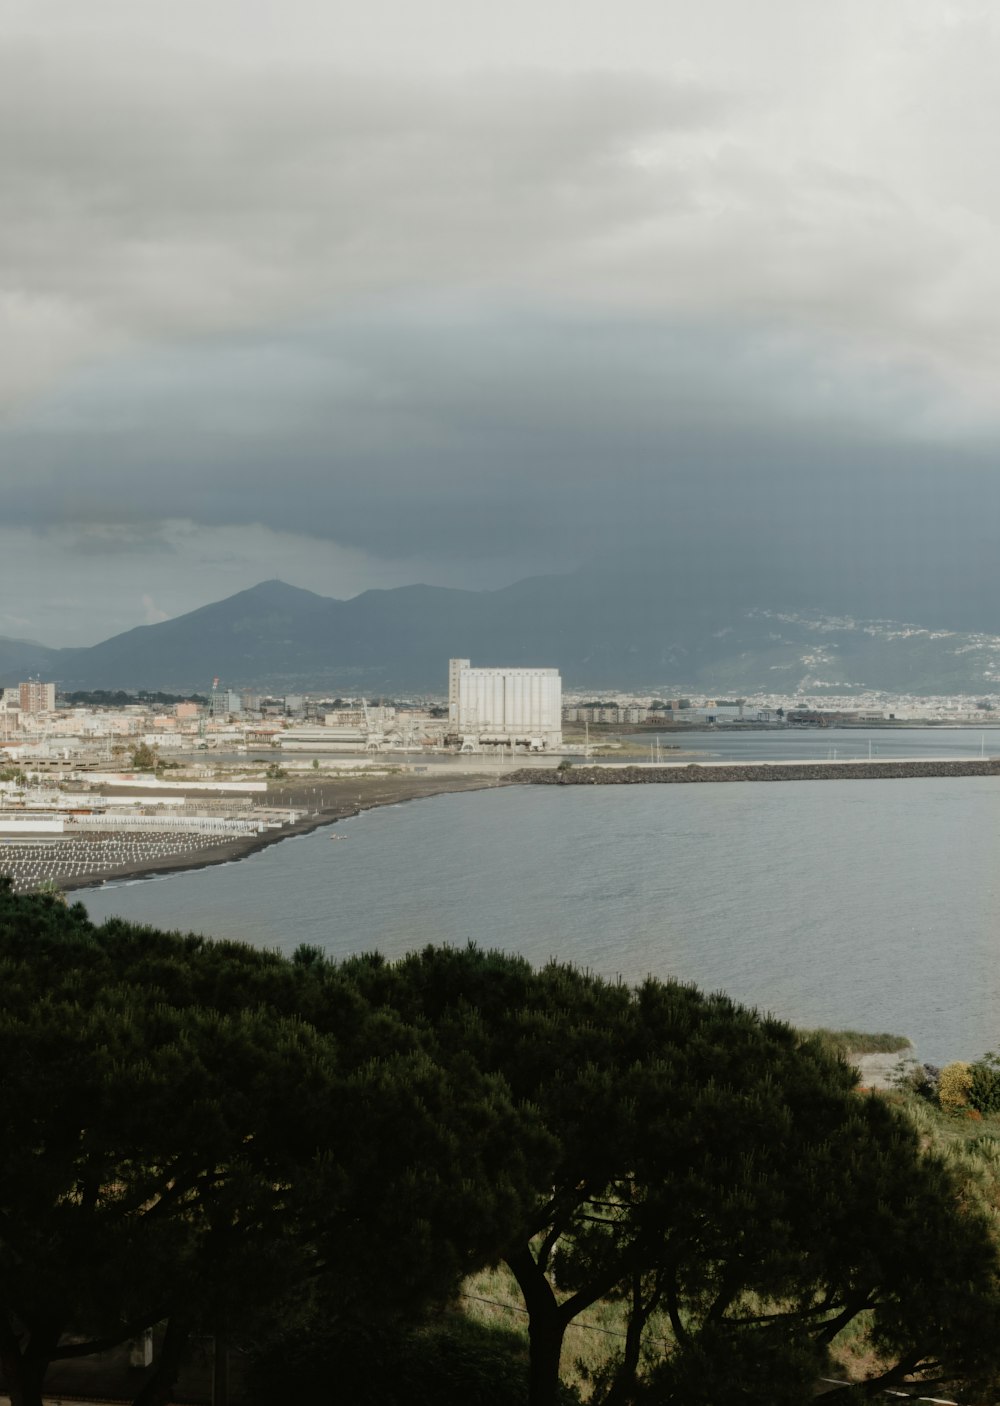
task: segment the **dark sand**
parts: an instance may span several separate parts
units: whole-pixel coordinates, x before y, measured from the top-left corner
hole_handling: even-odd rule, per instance
[[[289,779],[265,796],[268,809],[289,808],[307,813],[291,823],[253,835],[220,843],[209,843],[187,854],[167,856],[159,860],[97,868],[93,872],[55,881],[65,891],[98,886],[109,879],[138,878],[158,873],[197,869],[239,860],[256,851],[298,835],[302,835],[373,808],[446,793],[483,789],[496,785],[496,780],[484,774],[427,777],[404,774],[341,779],[319,776],[303,781]]]

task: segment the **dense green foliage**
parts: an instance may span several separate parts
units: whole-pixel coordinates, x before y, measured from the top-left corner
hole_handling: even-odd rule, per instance
[[[968,1100],[971,1106],[982,1114],[993,1114],[1000,1113],[1000,1056],[991,1051],[972,1064],[968,1096]]]
[[[457,1400],[556,1406],[566,1328],[598,1300],[620,1303],[624,1335],[593,1390],[601,1405],[759,1401],[804,1402],[828,1347],[849,1324],[861,1324],[879,1383],[990,1382],[1000,1339],[995,1213],[978,1170],[923,1151],[918,1133],[887,1100],[859,1097],[850,1065],[785,1025],[679,983],[648,980],[634,990],[552,962],[541,970],[506,954],[430,948],[392,965],[375,955],[337,965],[305,947],[291,960],[244,946],[111,923],[96,929],[83,911],[45,896],[16,897],[0,882],[0,1364],[15,1406],[38,1406],[48,1362],[123,1341],[148,1324],[167,1323],[167,1346],[136,1399],[146,1406],[168,1400],[177,1363],[191,1335],[216,1332],[257,1347],[259,1387],[273,1399],[403,1403]],[[528,1360],[509,1335],[432,1322],[471,1271],[504,1260],[519,1286],[528,1323]]]
[[[886,1365],[883,1384],[951,1372],[971,1377],[991,1370],[981,1333],[998,1311],[995,1251],[982,1223],[954,1215],[952,1187],[941,1165],[922,1156],[914,1133],[883,1101],[857,1098],[853,1071],[786,1026],[680,984],[648,981],[634,991],[553,963],[538,973],[515,957],[430,948],[391,967],[375,956],[347,968],[371,1003],[390,1008],[423,1033],[444,1066],[473,1057],[478,1067],[502,1074],[517,1099],[530,1102],[559,1142],[542,1174],[536,1205],[505,1254],[529,1310],[533,1404],[552,1401],[567,1324],[596,1299],[618,1294],[629,1303],[629,1333],[607,1401],[627,1401],[637,1389],[644,1329],[653,1311],[666,1310],[675,1342],[672,1369],[702,1351],[703,1333],[767,1333],[780,1321],[786,1342],[799,1345],[799,1358],[865,1312]]]
[[[142,704],[152,704],[165,707],[181,702],[191,701],[203,705],[207,704],[207,697],[196,694],[179,694],[141,690],[136,695],[122,690],[77,690],[66,693],[60,693],[60,702],[66,706],[75,707],[121,708]]]
[[[700,1334],[697,1343],[684,1353],[672,1355],[654,1368],[633,1397],[637,1406],[762,1406],[799,1406],[814,1399],[816,1381],[821,1373],[822,1357],[813,1341],[786,1332],[781,1324],[767,1331],[731,1331],[709,1323]]]
[[[347,1337],[330,1332],[325,1323],[310,1324],[307,1333],[290,1335],[257,1358],[253,1384],[253,1406],[272,1406],[275,1401],[319,1402],[330,1398],[330,1381],[336,1378],[339,1393],[354,1406],[483,1406],[523,1406],[528,1390],[528,1361],[522,1338],[508,1329],[484,1326],[452,1313],[434,1325],[375,1337],[354,1333]],[[580,1401],[577,1393],[564,1386],[560,1389],[557,1406],[572,1406]]]
[[[36,1404],[48,1361],[83,1351],[61,1341],[69,1329],[87,1334],[87,1351],[125,1340],[143,1326],[168,1319],[186,1335],[239,1321],[245,1328],[304,1310],[322,1296],[327,1318],[364,1323],[410,1315],[424,1302],[449,1296],[471,1267],[495,1257],[529,1193],[524,1158],[538,1140],[499,1083],[470,1069],[457,1081],[434,1064],[398,1020],[368,1010],[332,967],[308,959],[293,963],[241,946],[165,935],[114,923],[94,930],[81,907],[0,891],[0,1067],[5,1073],[0,1128],[0,1362],[15,1403]]]
[[[145,770],[152,771],[158,769],[161,765],[161,760],[158,748],[141,741],[132,748],[130,756],[131,765],[136,770]]]

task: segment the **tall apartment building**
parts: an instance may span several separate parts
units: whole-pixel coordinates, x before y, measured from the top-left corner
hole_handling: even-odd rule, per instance
[[[241,695],[230,689],[224,689],[214,688],[209,697],[210,712],[213,717],[222,717],[241,714],[243,710]]]
[[[55,682],[45,683],[37,681],[19,682],[19,700],[21,712],[31,714],[55,711]]]
[[[556,668],[472,668],[470,660],[452,659],[449,663],[449,731],[478,742],[528,746],[534,750],[556,750],[562,746],[561,717],[561,676]]]

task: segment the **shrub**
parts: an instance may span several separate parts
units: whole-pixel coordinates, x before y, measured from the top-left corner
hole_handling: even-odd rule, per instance
[[[980,1060],[973,1063],[971,1067],[971,1080],[968,1101],[975,1110],[982,1114],[987,1114],[1000,1112],[1000,1056],[990,1050]]]
[[[821,1350],[808,1340],[767,1330],[734,1332],[720,1328],[704,1330],[687,1348],[677,1351],[655,1368],[634,1399],[643,1406],[757,1406],[765,1400],[769,1406],[797,1406],[813,1397],[815,1381],[821,1369]]]
[[[941,1070],[934,1065],[917,1063],[913,1058],[903,1057],[895,1065],[889,1081],[894,1088],[902,1092],[915,1094],[931,1103],[937,1103]]]
[[[946,1111],[958,1111],[968,1106],[972,1082],[972,1067],[968,1062],[960,1061],[947,1065],[941,1070],[938,1089],[938,1099],[940,1107]]]
[[[816,1029],[799,1031],[802,1037],[815,1039],[827,1052],[835,1057],[841,1055],[849,1060],[853,1056],[876,1053],[903,1053],[911,1048],[911,1042],[908,1037],[887,1032],[874,1033],[851,1030],[835,1030],[822,1027]]]
[[[159,765],[159,754],[158,749],[143,742],[135,745],[131,752],[131,763],[134,770],[155,771]]]
[[[349,1401],[354,1406],[514,1406],[522,1406],[528,1391],[527,1355],[523,1337],[504,1328],[483,1325],[454,1314],[429,1327],[370,1335],[357,1330],[340,1334],[317,1325],[317,1332],[282,1342],[255,1356],[251,1396],[254,1406],[270,1406],[274,1401]],[[573,1388],[562,1386],[556,1406],[578,1406],[579,1397]]]
[[[916,1073],[915,1084],[916,1093],[932,1102],[938,1099],[941,1071],[940,1067],[925,1062]]]

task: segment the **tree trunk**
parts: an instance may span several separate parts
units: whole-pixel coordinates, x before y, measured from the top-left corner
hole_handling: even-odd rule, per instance
[[[628,1400],[634,1392],[637,1384],[643,1331],[649,1314],[637,1309],[629,1318],[626,1331],[626,1339],[620,1377],[623,1389],[622,1400]]]
[[[534,1315],[529,1319],[529,1389],[528,1406],[555,1406],[560,1382],[560,1365],[564,1326],[555,1315],[544,1314],[540,1316]]]
[[[229,1406],[229,1335],[221,1325],[216,1331],[214,1338],[214,1350],[212,1406]]]
[[[908,1383],[904,1380],[917,1369],[920,1359],[919,1354],[913,1358],[896,1364],[878,1377],[841,1386],[830,1392],[824,1394],[823,1400],[835,1403],[873,1400],[884,1396],[887,1390],[898,1385],[915,1387],[919,1390],[919,1384]]]
[[[559,1372],[565,1324],[549,1281],[535,1260],[529,1248],[525,1246],[507,1256],[506,1261],[516,1278],[529,1316],[529,1393],[528,1406],[555,1406],[560,1379]]]
[[[152,1372],[134,1398],[133,1406],[167,1406],[172,1399],[181,1360],[189,1342],[189,1327],[175,1316],[168,1320],[166,1332],[159,1352],[154,1361]]]
[[[48,1361],[42,1361],[35,1357],[4,1353],[0,1359],[6,1391],[10,1398],[11,1406],[43,1406],[42,1397],[42,1385],[48,1365]]]
[[[658,1293],[654,1291],[649,1301],[645,1302],[642,1297],[642,1273],[637,1271],[632,1275],[631,1294],[631,1306],[627,1322],[625,1343],[622,1359],[610,1388],[604,1400],[604,1406],[628,1406],[634,1399],[637,1390],[643,1332],[656,1304]]]
[[[42,1385],[59,1338],[59,1333],[47,1326],[33,1325],[26,1333],[26,1347],[12,1328],[6,1313],[0,1321],[0,1368],[12,1406],[42,1406]]]

